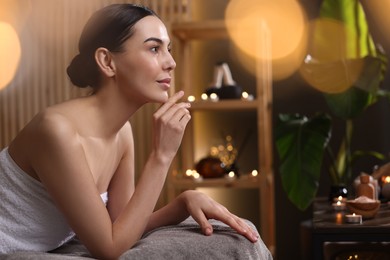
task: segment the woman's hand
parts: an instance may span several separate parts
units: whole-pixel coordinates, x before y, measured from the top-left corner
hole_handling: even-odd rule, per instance
[[[180,196],[183,200],[185,205],[188,212],[200,226],[202,230],[205,235],[210,235],[214,232],[212,226],[207,219],[215,219],[223,222],[228,225],[239,233],[247,238],[252,242],[256,242],[259,237],[258,233],[254,230],[242,219],[228,211],[225,207],[210,198],[206,195],[200,192],[192,190],[183,192]]]
[[[178,91],[180,92],[176,93],[154,113],[153,117],[154,135],[153,133],[154,141],[154,151],[163,158],[173,159],[180,145],[184,132],[185,128],[187,124],[191,118],[188,108],[190,107],[190,104],[186,102],[182,102],[178,103],[178,100],[183,97],[184,93],[183,91]]]

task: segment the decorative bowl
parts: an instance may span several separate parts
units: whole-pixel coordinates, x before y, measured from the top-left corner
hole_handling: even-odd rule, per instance
[[[219,158],[210,156],[202,159],[196,164],[196,171],[204,178],[219,178],[224,176],[226,172],[224,168],[221,166],[223,165]]]
[[[362,215],[363,219],[367,219],[375,217],[380,207],[380,202],[381,201],[377,200],[370,199],[364,196],[360,196],[354,200],[347,200],[346,203],[347,207],[351,213],[356,213],[354,214]]]

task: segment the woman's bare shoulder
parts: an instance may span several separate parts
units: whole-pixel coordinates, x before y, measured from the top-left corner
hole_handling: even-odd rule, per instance
[[[73,123],[65,116],[51,109],[45,109],[37,114],[20,132],[13,141],[9,144],[9,152],[13,158],[22,169],[33,177],[38,178],[33,167],[36,158],[45,155],[51,154],[57,151],[63,151],[65,147],[70,147],[71,143],[76,147],[78,143],[78,135]]]
[[[54,109],[51,108],[47,108],[35,116],[31,122],[29,127],[32,132],[35,136],[50,137],[63,139],[72,137],[77,135],[77,130],[75,125],[70,118]]]

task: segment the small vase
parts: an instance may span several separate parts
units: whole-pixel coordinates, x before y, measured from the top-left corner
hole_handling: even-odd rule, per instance
[[[333,185],[330,187],[329,200],[329,201],[333,201],[335,199],[333,198],[338,198],[340,196],[346,199],[348,195],[348,190],[346,186],[342,184],[338,184],[340,185]]]

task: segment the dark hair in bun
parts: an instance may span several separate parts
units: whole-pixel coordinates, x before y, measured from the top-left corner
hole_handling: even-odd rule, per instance
[[[133,27],[138,21],[147,16],[157,16],[153,11],[143,6],[131,4],[114,4],[103,8],[93,14],[85,26],[81,35],[79,43],[79,54],[74,57],[67,69],[67,73],[72,83],[77,86],[83,88],[90,86],[96,90],[99,86],[100,78],[100,73],[94,57],[96,49],[103,47],[112,52],[119,52],[123,51],[123,43],[133,35]]]

